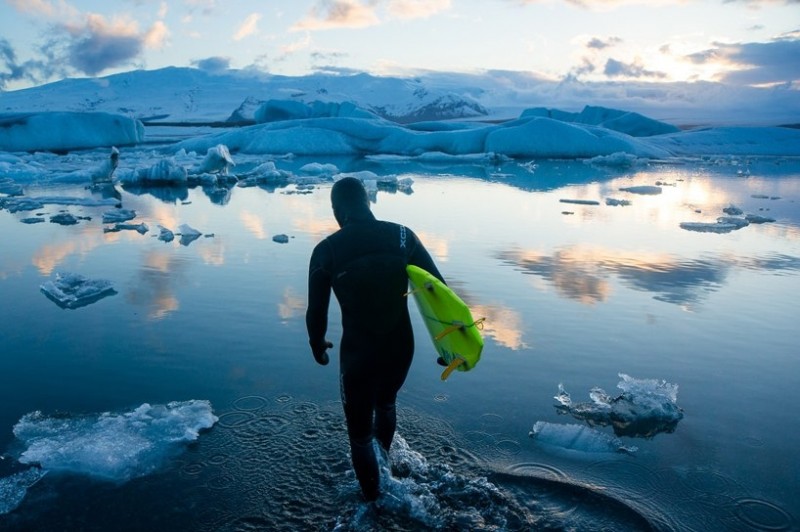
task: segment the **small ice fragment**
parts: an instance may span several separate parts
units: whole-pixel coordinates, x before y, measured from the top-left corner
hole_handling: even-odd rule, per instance
[[[45,221],[45,219],[41,217],[29,217],[19,220],[23,223],[30,224],[34,224],[41,223]]]
[[[680,228],[690,231],[699,232],[706,232],[722,234],[731,232],[739,228],[739,226],[731,223],[718,223],[696,222],[680,222]]]
[[[136,213],[134,210],[126,209],[115,209],[117,210],[108,211],[104,213],[102,219],[103,223],[119,223],[123,222],[128,221],[136,217]]]
[[[662,188],[658,186],[646,185],[642,185],[640,186],[636,186],[626,187],[620,188],[621,191],[625,191],[631,193],[643,195],[657,195],[662,193]]]
[[[289,242],[289,238],[287,235],[283,234],[280,234],[273,236],[272,240],[275,242],[279,243],[284,244]]]
[[[73,215],[69,213],[60,213],[55,215],[51,216],[50,221],[52,223],[56,223],[62,225],[74,225],[78,223],[78,218]]]
[[[165,242],[170,242],[174,240],[174,233],[169,229],[159,225],[160,233],[157,238]]]
[[[68,273],[56,273],[55,280],[43,283],[40,287],[41,291],[50,299],[63,308],[75,309],[95,302],[107,296],[117,294],[109,280],[93,280],[78,274]]]
[[[746,220],[750,223],[756,224],[771,223],[777,221],[773,218],[759,215],[751,214],[746,215]]]
[[[743,215],[743,210],[733,205],[731,205],[723,209],[723,213],[733,216]]]
[[[629,200],[622,199],[606,198],[605,203],[609,206],[627,206],[631,205],[631,201]]]
[[[192,242],[202,236],[201,232],[193,228],[187,224],[182,224],[177,228],[181,235],[180,242],[181,245],[188,246]]]
[[[742,228],[747,226],[751,223],[746,219],[733,216],[724,216],[717,218],[717,223],[724,224],[731,224],[736,225],[737,229]]]
[[[562,203],[574,204],[585,205],[600,205],[599,201],[593,200],[571,199],[560,199],[559,201]]]

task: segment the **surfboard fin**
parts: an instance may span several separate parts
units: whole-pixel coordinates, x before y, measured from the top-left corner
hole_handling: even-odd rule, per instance
[[[457,369],[460,366],[465,363],[465,360],[461,358],[454,358],[443,372],[441,375],[441,380],[444,381],[449,377],[451,373]]]

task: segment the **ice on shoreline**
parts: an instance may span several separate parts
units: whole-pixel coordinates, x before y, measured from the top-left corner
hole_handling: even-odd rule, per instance
[[[633,453],[637,451],[637,446],[625,446],[620,439],[609,435],[587,426],[575,424],[561,424],[542,421],[537,421],[533,426],[528,436],[540,443],[561,449],[586,453]]]
[[[24,447],[18,461],[25,464],[38,464],[43,470],[77,473],[117,482],[122,482],[151,473],[185,444],[198,439],[200,431],[211,428],[217,421],[209,401],[191,400],[160,405],[143,404],[132,411],[117,413],[106,412],[98,415],[50,417],[38,411],[24,415],[13,429],[14,435]]]

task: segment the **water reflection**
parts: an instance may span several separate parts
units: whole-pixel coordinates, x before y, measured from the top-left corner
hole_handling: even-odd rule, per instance
[[[520,313],[510,308],[497,305],[473,305],[470,308],[475,319],[487,318],[483,325],[482,335],[493,338],[499,344],[513,350],[525,349],[529,347],[523,340],[523,333],[524,325]]]
[[[174,255],[169,250],[149,250],[145,253],[142,267],[138,271],[130,289],[127,293],[127,300],[134,305],[147,308],[147,316],[151,319],[161,319],[180,308],[180,304],[176,293],[176,285],[182,282],[184,271],[187,265],[183,259]]]

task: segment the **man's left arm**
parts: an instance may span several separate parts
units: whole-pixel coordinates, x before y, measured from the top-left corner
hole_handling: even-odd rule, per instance
[[[323,242],[314,249],[309,263],[308,286],[308,303],[306,315],[306,322],[310,346],[315,359],[320,364],[325,366],[330,361],[326,350],[334,346],[325,338],[328,322],[328,314],[331,292],[331,281],[329,273],[325,267],[322,247]]]

